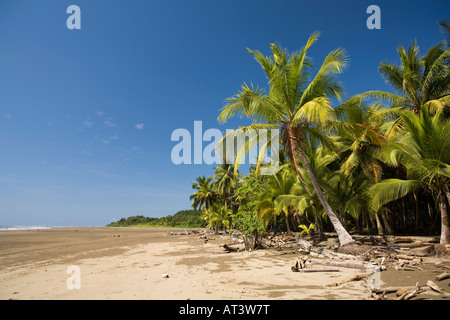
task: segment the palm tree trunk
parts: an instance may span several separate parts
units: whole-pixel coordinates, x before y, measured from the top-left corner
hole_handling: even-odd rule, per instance
[[[288,212],[285,212],[285,221],[287,229],[287,233],[290,235],[291,233],[289,221],[289,216]]]
[[[380,219],[378,213],[376,213],[375,216],[376,222],[378,233],[378,235],[384,235],[384,230]]]
[[[318,234],[318,241],[326,240],[326,238],[323,231],[323,226],[322,219],[317,211],[317,207],[313,206],[315,221],[316,230]]]
[[[419,214],[419,201],[417,195],[415,191],[413,191],[413,195],[415,206],[415,231],[417,235],[419,232],[420,227]]]
[[[444,185],[444,189],[447,200],[449,205],[450,205],[450,189],[448,185]]]
[[[441,213],[441,233],[440,244],[450,244],[450,233],[449,222],[448,207],[444,195],[445,193],[447,197],[447,192],[442,192],[438,195],[439,201],[439,206]]]
[[[325,197],[320,187],[312,170],[304,152],[301,147],[297,148],[298,153],[312,184],[316,193],[330,220],[334,228],[337,233],[339,239],[340,245],[345,245],[355,241],[353,239],[351,236],[343,226],[339,219],[333,211],[331,207]],[[295,162],[295,158],[291,160]]]
[[[384,224],[386,230],[386,234],[393,235],[395,233],[393,227],[391,226],[391,222],[389,220],[386,212],[384,211],[382,212],[381,213],[381,217]]]

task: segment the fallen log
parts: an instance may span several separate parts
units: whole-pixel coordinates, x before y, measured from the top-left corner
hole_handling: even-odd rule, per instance
[[[326,285],[329,287],[339,286],[345,283],[351,282],[354,281],[359,281],[367,279],[368,276],[370,276],[366,274],[364,275],[356,275],[348,279],[344,280],[343,281],[330,284]]]
[[[242,244],[233,244],[229,245],[225,244],[223,246],[224,250],[228,253],[231,252],[235,252],[244,251],[245,249],[244,245]]]
[[[436,276],[436,280],[440,281],[444,280],[448,278],[450,278],[450,273],[445,272],[443,273],[439,274],[441,275]]]
[[[397,298],[399,299],[396,300],[408,300],[410,299],[419,293],[426,291],[420,288],[418,284],[419,284],[417,281],[416,285],[413,290],[412,290],[408,293],[401,297],[402,299]]]
[[[438,261],[440,262],[436,262],[435,265],[437,267],[439,267],[450,270],[450,267],[449,267],[445,265],[443,265],[442,261]]]
[[[408,256],[424,257],[429,255],[428,253],[424,252],[419,252],[421,251],[415,252],[403,250],[396,250],[397,256],[398,254]]]
[[[383,292],[387,294],[397,292],[401,290],[402,290],[402,292],[414,290],[417,287],[413,286],[408,286],[410,287],[393,287],[377,288],[373,288],[370,290],[374,293],[378,294],[382,294]],[[422,290],[432,290],[430,286],[424,285],[426,286],[420,286],[419,289]]]
[[[409,260],[414,260],[415,258],[416,257],[402,254],[398,254],[397,256],[396,254],[396,258],[400,259]]]
[[[412,243],[413,241],[413,239],[408,237],[396,237],[395,239],[394,237],[393,243],[397,244],[400,243]]]
[[[366,270],[371,267],[373,267],[373,265],[369,264],[355,263],[349,262],[329,261],[322,260],[316,259],[311,259],[307,261],[309,261],[313,264],[315,264],[327,266],[331,266],[356,269],[362,270]]]
[[[307,273],[324,272],[340,272],[340,270],[336,269],[301,269],[296,272],[299,272]]]
[[[298,238],[297,240],[296,238],[296,243],[300,246],[301,250],[312,255],[313,256],[323,258],[321,257],[325,257],[331,259],[346,259],[344,260],[353,259],[357,259],[354,255],[336,252],[333,251],[328,249],[316,246],[313,246],[312,244],[305,240]]]

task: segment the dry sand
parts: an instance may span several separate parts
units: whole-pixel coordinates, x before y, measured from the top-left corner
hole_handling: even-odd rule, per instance
[[[110,228],[61,228],[59,229],[0,232],[0,299],[43,299],[47,300],[62,299],[114,299],[191,300],[282,299],[361,299],[369,296],[369,291],[363,281],[350,282],[337,287],[327,287],[326,285],[347,279],[364,271],[339,267],[340,272],[297,273],[291,272],[290,267],[299,254],[267,250],[258,250],[251,252],[225,253],[220,245],[229,241],[216,237],[206,243],[195,234],[187,235],[170,235],[168,229]],[[78,266],[80,271],[80,289],[68,289],[67,280],[74,276],[66,272],[73,265]],[[392,279],[386,285],[395,285]],[[397,277],[387,274],[387,279]]]

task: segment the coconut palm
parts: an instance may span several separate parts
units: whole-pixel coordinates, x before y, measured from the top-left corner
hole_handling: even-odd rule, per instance
[[[357,222],[360,215],[365,212],[368,212],[368,197],[366,193],[367,188],[371,185],[371,182],[363,175],[354,176],[341,171],[335,171],[330,177],[326,186],[326,193],[331,205],[339,216],[345,225],[347,220],[347,215],[349,215]]]
[[[404,124],[404,133],[397,136],[385,147],[383,153],[386,161],[395,166],[401,164],[407,168],[407,179],[386,179],[370,188],[369,192],[372,198],[373,209],[377,211],[381,206],[391,201],[402,197],[411,192],[420,188],[426,188],[432,190],[433,194],[437,195],[441,217],[441,244],[450,244],[450,233],[448,217],[449,216],[450,192],[450,120],[446,120],[442,117],[442,113],[438,110],[434,116],[428,114],[426,107],[422,106],[420,116],[410,111],[405,111],[402,116]]]
[[[441,32],[446,36],[446,40],[447,47],[450,47],[450,22],[448,21],[446,21],[442,20],[444,21],[439,21],[438,23],[440,26]]]
[[[315,230],[318,236],[318,240],[325,240],[326,238],[324,234],[322,219],[326,217],[326,214],[316,193],[311,192],[308,190],[313,190],[314,188],[304,167],[299,168],[301,176],[307,177],[302,181],[297,176],[297,180],[291,190],[291,195],[283,195],[278,198],[278,202],[286,206],[290,206],[295,210],[298,215],[303,215],[307,217],[311,215],[314,217]],[[332,173],[328,166],[336,160],[336,155],[328,153],[323,147],[317,147],[314,139],[309,137],[308,142],[310,146],[310,150],[308,154],[308,161],[316,179],[325,188],[329,177]]]
[[[229,229],[230,227],[230,222],[232,214],[232,211],[224,206],[217,204],[219,203],[214,203],[211,208],[203,210],[203,219],[208,222],[208,227],[215,226],[217,232],[217,228],[222,228]]]
[[[422,105],[425,105],[432,113],[439,109],[449,106],[450,100],[450,76],[448,63],[450,59],[450,49],[445,50],[444,43],[439,43],[428,50],[425,55],[420,56],[419,48],[415,41],[406,49],[402,46],[398,47],[397,51],[401,65],[384,62],[379,66],[379,72],[386,81],[397,93],[390,93],[379,91],[371,91],[364,93],[365,96],[384,99],[392,103],[392,107],[406,107],[419,114]]]
[[[220,165],[215,168],[215,172],[213,177],[216,181],[214,183],[217,189],[218,193],[222,194],[224,202],[224,206],[226,207],[230,206],[233,211],[233,203],[232,192],[234,188],[235,188],[239,178],[239,175],[234,175],[234,170],[233,165],[224,162]]]
[[[211,206],[216,197],[216,191],[213,185],[212,181],[212,177],[208,177],[202,176],[204,177],[199,177],[194,181],[192,183],[192,188],[196,190],[190,197],[190,199],[192,202],[192,207],[195,209],[203,209],[203,208],[207,209],[211,208]]]
[[[256,213],[262,218],[266,225],[271,220],[277,221],[275,220],[280,214],[284,214],[287,232],[291,232],[289,220],[289,217],[292,212],[292,206],[287,202],[282,200],[284,196],[291,197],[292,189],[296,180],[289,170],[283,170],[267,178],[267,187],[259,196],[259,200],[256,205]]]
[[[401,127],[399,124],[399,113],[403,108],[388,108],[377,102],[371,105],[365,105],[360,97],[353,97],[345,103],[335,108],[338,120],[349,125],[358,126],[359,130],[341,130],[339,125],[337,131],[340,144],[340,152],[342,161],[341,169],[344,173],[348,174],[352,172],[358,174],[362,173],[373,182],[379,182],[382,174],[382,161],[380,154],[382,147],[386,140],[397,134]],[[346,129],[346,125],[341,127]]]
[[[263,90],[244,84],[241,91],[233,97],[228,99],[228,104],[222,109],[218,118],[219,122],[225,122],[231,117],[236,115],[245,116],[253,120],[253,127],[270,125],[281,130],[283,147],[299,178],[304,181],[304,177],[300,173],[296,158],[298,157],[304,167],[317,195],[336,231],[341,245],[348,244],[354,240],[345,229],[328,203],[315,177],[307,159],[306,149],[304,140],[307,135],[313,135],[318,137],[323,144],[331,144],[326,136],[321,133],[321,126],[327,122],[334,119],[335,114],[330,101],[335,98],[341,98],[342,88],[335,78],[347,64],[347,56],[344,50],[338,49],[331,51],[326,57],[315,75],[311,75],[312,65],[311,59],[307,54],[308,49],[319,39],[319,33],[315,32],[309,38],[306,44],[300,51],[290,54],[278,45],[271,44],[272,55],[266,57],[261,52],[249,50],[263,69],[268,80],[269,88],[268,95]]]

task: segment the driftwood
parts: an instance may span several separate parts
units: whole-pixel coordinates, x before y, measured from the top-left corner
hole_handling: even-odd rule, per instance
[[[242,244],[228,244],[230,245],[224,244],[222,247],[224,248],[225,252],[229,253],[230,252],[238,252],[243,251],[245,250],[245,246]]]
[[[302,239],[297,239],[296,241],[297,243],[300,247],[303,252],[309,254],[314,257],[320,258],[339,259],[356,259],[356,257],[352,255],[348,254],[340,253],[324,248],[316,246],[314,246],[310,243],[309,242]]]
[[[302,258],[297,258],[295,262],[291,268],[291,271],[296,272],[300,272],[298,271],[305,268],[305,263],[307,258],[305,257],[300,257]]]
[[[339,270],[337,269],[306,269],[306,264],[307,258],[305,257],[299,257],[301,258],[297,258],[293,265],[291,267],[291,271],[296,272],[310,273],[319,272],[339,272]]]
[[[439,293],[442,293],[442,291],[433,281],[429,280],[428,282],[427,280],[427,285],[433,290]]]
[[[445,265],[443,265],[442,261],[438,261],[440,262],[436,262],[435,265],[436,267],[440,267],[445,269],[450,270],[450,267],[449,267]]]
[[[375,288],[371,289],[372,292],[377,294],[386,293],[384,294],[394,293],[399,292],[397,293],[402,294],[406,291],[410,292],[416,288],[415,286],[410,286],[408,287],[391,287],[379,288]],[[424,291],[427,290],[432,290],[430,286],[426,285],[424,286],[420,286],[419,289]]]
[[[336,269],[303,269],[296,271],[299,272],[308,273],[323,272],[340,272],[340,270]]]
[[[411,290],[409,292],[409,290],[400,295],[396,300],[408,300],[415,296],[417,294],[426,290],[420,289],[418,282],[417,282],[415,287]]]
[[[365,280],[367,279],[369,275],[367,274],[363,274],[365,275],[356,275],[348,279],[344,280],[343,281],[334,283],[327,285],[329,287],[333,287],[342,285],[342,284],[354,281],[358,281]]]
[[[402,243],[412,243],[413,241],[413,239],[408,237],[396,237],[395,239],[394,237],[393,243],[397,244]]]
[[[415,257],[411,255],[399,254],[395,256],[397,257],[396,258],[400,259],[409,260],[414,260],[415,258]]]
[[[443,273],[439,274],[441,275],[436,276],[436,280],[440,281],[444,280],[448,278],[450,278],[450,273],[445,272]]]
[[[348,262],[342,261],[344,262],[338,261],[331,261],[316,259],[310,259],[309,261],[313,264],[315,264],[327,266],[331,266],[347,268],[363,270],[366,270],[372,267],[374,266],[372,264],[368,264]]]
[[[413,256],[420,257],[424,257],[429,255],[429,253],[425,252],[415,251],[397,250],[395,250],[398,256],[398,254],[405,256],[410,256],[415,257]]]

